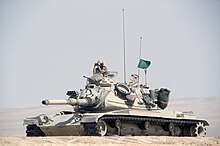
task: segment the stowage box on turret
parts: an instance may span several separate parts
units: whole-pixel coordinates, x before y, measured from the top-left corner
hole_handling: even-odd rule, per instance
[[[209,125],[206,120],[197,118],[192,112],[183,112],[164,110],[167,106],[169,99],[169,90],[164,88],[151,90],[148,86],[138,84],[138,75],[132,74],[130,78],[126,84],[124,83],[115,82],[113,79],[117,74],[117,72],[109,72],[108,74],[98,81],[92,77],[90,78],[86,77],[87,81],[85,88],[80,90],[80,92],[76,91],[67,91],[68,99],[60,100],[43,100],[41,104],[48,105],[71,105],[75,109],[72,111],[63,111],[53,117],[49,117],[43,114],[36,117],[31,117],[24,119],[24,125],[27,125],[26,134],[28,136],[68,136],[72,135],[79,136],[83,135],[88,136],[100,136],[121,135],[148,136],[146,135],[159,136],[206,136],[206,130],[205,126]]]

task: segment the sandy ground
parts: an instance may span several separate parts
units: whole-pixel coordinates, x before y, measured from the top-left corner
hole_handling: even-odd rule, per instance
[[[159,137],[151,136],[147,137],[143,136],[136,137],[134,136],[118,137],[120,136],[99,137],[83,137],[72,136],[68,137],[36,137],[32,138],[28,137],[0,137],[0,145],[3,146],[56,146],[54,145],[59,146],[59,145],[66,146],[75,145],[80,146],[84,145],[89,146],[111,146],[115,145],[138,146],[145,146],[143,145],[152,146],[187,146],[191,145],[206,146],[220,146],[220,139],[215,138],[211,137],[198,138],[186,137]]]
[[[41,137],[29,138],[25,137],[25,126],[23,126],[23,118],[30,116],[36,116],[43,113],[47,115],[52,116],[60,111],[65,110],[72,110],[72,106],[46,106],[26,108],[4,109],[0,109],[1,118],[0,119],[0,146],[5,145],[30,145],[35,146],[41,145],[45,146],[62,145],[66,146],[75,144],[80,145],[135,145],[164,145],[162,146],[169,145],[220,145],[220,108],[220,98],[180,98],[172,99],[171,97],[168,108],[169,110],[188,111],[192,111],[199,117],[207,120],[211,124],[207,129],[208,137],[202,138],[178,137],[128,137],[130,136],[122,137],[113,136],[111,137]]]

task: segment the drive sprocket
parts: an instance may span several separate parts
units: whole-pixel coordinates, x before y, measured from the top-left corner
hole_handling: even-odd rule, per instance
[[[202,122],[198,122],[200,123],[197,123],[195,129],[195,133],[197,137],[202,137],[206,136],[206,128],[205,128],[203,123]]]

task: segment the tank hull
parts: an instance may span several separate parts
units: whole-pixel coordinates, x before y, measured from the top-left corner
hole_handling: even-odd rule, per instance
[[[84,136],[88,135],[93,136],[124,135],[145,136],[151,135],[152,136],[205,136],[206,132],[205,126],[209,125],[206,120],[197,118],[192,112],[182,112],[163,110],[151,110],[125,109],[102,113],[80,113],[70,112],[66,115],[65,112],[61,112],[65,114],[59,114],[49,118],[49,117],[43,119],[47,119],[47,121],[43,123],[30,121],[25,123],[27,125],[27,136]],[[30,134],[30,129],[31,125],[39,128],[39,131],[43,131],[41,135],[39,135],[40,132]],[[33,120],[40,119],[39,116],[31,119]]]

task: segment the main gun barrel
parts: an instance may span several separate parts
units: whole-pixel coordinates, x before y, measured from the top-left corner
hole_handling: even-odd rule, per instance
[[[78,99],[68,98],[70,99],[58,100],[49,100],[47,99],[42,101],[42,104],[47,105],[70,105],[75,106],[73,105],[85,106],[89,104],[88,100],[86,99]]]

